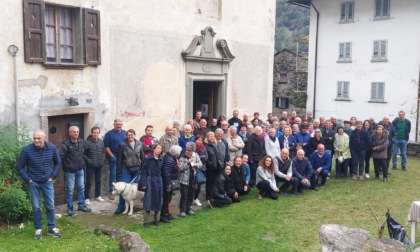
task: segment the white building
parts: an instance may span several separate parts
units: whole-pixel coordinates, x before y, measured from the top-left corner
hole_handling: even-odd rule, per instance
[[[410,140],[416,140],[418,111],[420,60],[420,14],[420,1],[415,0],[291,0],[311,8],[309,58],[308,89],[307,110],[314,110],[316,117],[336,114],[339,118],[348,120],[353,114],[359,119],[367,119],[372,116],[378,121],[386,114],[390,114],[392,119],[398,115],[398,111],[402,110],[406,112],[406,117],[412,121],[412,127]]]

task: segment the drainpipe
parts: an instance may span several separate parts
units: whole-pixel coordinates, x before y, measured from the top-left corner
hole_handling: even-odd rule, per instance
[[[311,0],[311,5],[315,11],[317,15],[316,20],[316,31],[315,50],[315,56],[314,75],[314,84],[313,103],[313,116],[315,119],[316,107],[316,97],[317,79],[317,70],[318,46],[318,41],[319,23],[319,13],[312,1]]]
[[[418,96],[417,100],[416,117],[416,127],[415,142],[418,142],[419,123],[419,119],[420,111],[419,112],[420,106],[420,68],[419,71],[419,78],[417,86],[418,84]]]
[[[20,127],[19,105],[18,88],[17,73],[16,60],[16,56],[18,51],[18,47],[14,45],[10,45],[8,48],[8,52],[13,58],[13,66],[14,74],[15,100],[15,108],[16,124],[18,130]]]

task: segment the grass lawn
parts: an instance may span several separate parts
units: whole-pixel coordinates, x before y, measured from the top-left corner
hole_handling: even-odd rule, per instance
[[[368,203],[377,215],[381,222],[385,220],[385,214],[389,207],[392,215],[404,224],[409,236],[411,226],[405,222],[412,201],[420,200],[420,189],[419,185],[420,169],[420,159],[410,158],[408,162],[407,173],[400,170],[392,171],[386,183],[374,180],[373,164],[370,171],[371,179],[360,181],[328,179],[326,188],[318,191],[307,191],[297,196],[288,195],[279,197],[276,201],[265,199],[261,201],[256,200],[257,190],[252,191],[250,195],[242,197],[242,202],[220,209],[213,209],[207,208],[197,211],[197,215],[183,219],[177,218],[173,223],[145,229],[136,223],[124,227],[128,230],[138,232],[154,251],[320,251],[321,247],[319,243],[319,229],[322,224],[331,223],[368,230],[372,236],[377,237],[377,230],[376,221],[367,207]],[[26,224],[30,227],[20,231],[16,225],[10,230],[4,229],[0,231],[1,251],[113,251],[118,250],[118,243],[103,236],[97,236],[87,229],[79,227],[75,224],[64,219],[57,222],[63,236],[60,240],[45,236],[41,241],[32,240],[34,231],[31,223]],[[420,241],[420,229],[415,240]],[[389,237],[386,231],[384,238]]]

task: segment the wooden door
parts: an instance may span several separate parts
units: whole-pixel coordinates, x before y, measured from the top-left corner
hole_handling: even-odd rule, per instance
[[[84,139],[84,134],[83,130],[84,126],[84,114],[71,114],[73,115],[52,116],[48,118],[48,141],[54,144],[59,150],[60,145],[69,135],[68,130],[71,125],[75,125],[79,126],[79,137]],[[57,205],[66,203],[65,198],[65,184],[64,173],[61,167],[60,172],[56,179],[54,186],[55,192],[55,204]],[[77,188],[75,188],[73,196],[73,200],[77,200]]]

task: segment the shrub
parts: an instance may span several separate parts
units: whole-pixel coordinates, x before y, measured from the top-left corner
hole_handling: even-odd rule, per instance
[[[0,193],[0,216],[8,220],[6,221],[13,220],[24,219],[30,216],[31,206],[30,202],[25,191],[17,184],[7,184]]]

